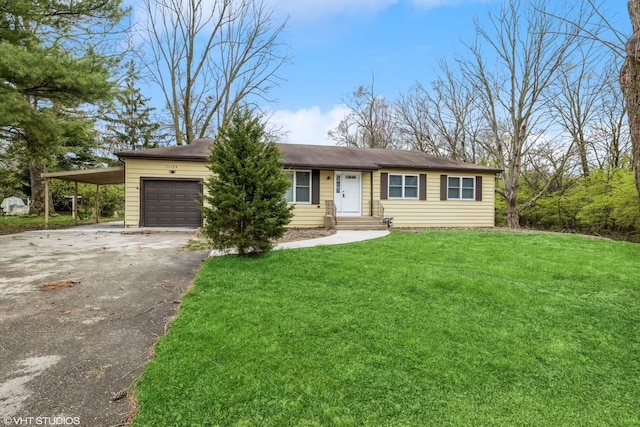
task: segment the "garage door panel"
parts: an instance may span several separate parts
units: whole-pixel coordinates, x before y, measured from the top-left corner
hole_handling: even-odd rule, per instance
[[[144,203],[142,215],[142,222],[145,227],[200,227],[202,223],[201,213],[199,209],[199,202],[201,194],[201,185],[200,181],[176,180],[143,180],[143,197]]]

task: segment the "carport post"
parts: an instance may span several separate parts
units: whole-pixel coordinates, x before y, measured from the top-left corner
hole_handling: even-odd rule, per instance
[[[49,181],[47,177],[44,181],[45,191],[45,229],[49,228],[48,227],[49,219]]]
[[[100,185],[98,184],[96,184],[96,204],[95,208],[96,210],[95,217],[96,223],[99,223],[99,211],[100,213],[99,204],[99,191]]]
[[[77,227],[78,223],[78,207],[77,209],[78,203],[78,181],[74,181],[74,188],[73,209],[73,213],[74,223]]]

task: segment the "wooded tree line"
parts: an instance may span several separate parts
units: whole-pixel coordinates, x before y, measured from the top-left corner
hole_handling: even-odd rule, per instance
[[[386,99],[375,92],[375,81],[360,87],[343,101],[349,113],[328,135],[342,145],[378,148],[413,149],[458,160],[496,166],[504,170],[497,185],[499,196],[498,220],[514,229],[524,224],[566,229],[634,232],[640,225],[639,192],[615,187],[631,181],[620,179],[625,172],[632,177],[640,159],[628,118],[635,120],[629,99],[640,103],[640,73],[628,78],[630,66],[638,61],[624,50],[629,33],[611,25],[604,5],[592,0],[561,2],[510,0],[489,11],[488,21],[476,22],[476,39],[461,45],[462,53],[439,61],[438,78],[429,84],[417,83],[395,99]],[[602,193],[582,191],[593,185],[595,175],[606,188],[626,194],[627,199],[615,198],[629,212],[635,212],[632,222],[627,214],[623,222],[599,221],[600,228],[588,222],[585,212],[571,214],[542,209],[553,199],[557,204],[577,190],[581,200],[572,199],[571,212],[583,205],[593,207],[594,200],[586,200],[585,196],[601,197]],[[640,1],[629,1],[630,17],[640,16]],[[614,211],[613,207],[601,206],[604,211]]]

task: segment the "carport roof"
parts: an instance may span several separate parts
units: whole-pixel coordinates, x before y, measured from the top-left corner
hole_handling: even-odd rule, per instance
[[[125,167],[112,167],[110,168],[102,168],[79,170],[60,172],[50,172],[42,174],[44,178],[51,178],[75,182],[101,185],[114,184],[121,184],[125,182]]]
[[[482,173],[499,173],[502,169],[452,160],[416,151],[329,146],[293,144],[277,144],[283,157],[283,165],[287,168],[338,170],[367,170],[371,171],[385,168],[396,169],[431,170],[475,172]],[[124,159],[128,158],[183,161],[206,161],[209,156],[213,140],[199,139],[189,145],[165,147],[142,150],[127,151],[116,153],[119,158]]]

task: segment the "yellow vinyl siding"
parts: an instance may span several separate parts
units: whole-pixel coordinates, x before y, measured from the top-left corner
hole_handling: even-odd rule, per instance
[[[494,227],[495,185],[495,174],[487,174],[452,172],[427,172],[427,200],[394,199],[380,200],[380,173],[417,175],[426,172],[417,170],[396,170],[386,169],[373,172],[373,183],[371,183],[371,171],[362,171],[362,216],[371,215],[371,200],[382,202],[385,217],[393,217],[395,227]],[[138,159],[126,159],[125,177],[126,183],[125,198],[125,227],[138,227],[140,215],[140,186],[141,178],[154,178],[175,179],[186,178],[206,180],[210,175],[205,162]],[[302,204],[294,204],[294,216],[288,227],[301,228],[323,227],[326,210],[326,201],[334,201],[334,172],[322,170],[320,174],[320,205]],[[440,201],[440,174],[456,176],[483,176],[483,201]]]
[[[140,188],[141,178],[149,178],[176,179],[185,178],[205,180],[210,174],[205,162],[138,159],[126,158],[125,179],[125,227],[139,227],[140,211]]]
[[[302,204],[294,204],[294,216],[288,227],[295,228],[309,228],[324,227],[324,218],[326,213],[325,200],[333,200],[334,176],[333,171],[320,171],[320,205]]]
[[[362,199],[361,216],[371,216],[371,171],[363,171],[362,174],[362,190],[361,188]]]
[[[427,178],[427,200],[395,199],[380,200],[380,179],[380,173],[399,174],[414,174],[425,173],[424,171],[406,170],[381,170],[374,173],[374,201],[379,199],[384,207],[384,217],[394,217],[394,227],[493,227],[495,215],[495,174],[489,174],[450,172],[426,172]],[[441,174],[456,176],[483,176],[483,201],[440,201],[440,178]]]

